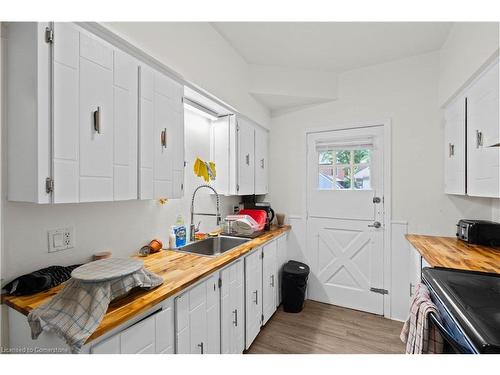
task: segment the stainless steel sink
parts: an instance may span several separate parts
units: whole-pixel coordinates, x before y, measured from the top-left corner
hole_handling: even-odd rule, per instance
[[[242,244],[249,241],[249,239],[243,238],[234,237],[226,236],[220,236],[218,237],[213,237],[198,241],[190,243],[180,248],[176,249],[176,251],[195,254],[205,256],[216,256],[233,249]]]

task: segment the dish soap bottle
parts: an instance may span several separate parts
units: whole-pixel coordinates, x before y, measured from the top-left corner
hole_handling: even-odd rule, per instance
[[[176,220],[176,224],[173,228],[174,230],[175,240],[175,245],[177,248],[186,245],[186,229],[182,215],[178,215]]]

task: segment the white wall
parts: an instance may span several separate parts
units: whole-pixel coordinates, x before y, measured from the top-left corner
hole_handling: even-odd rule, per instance
[[[495,22],[458,22],[454,23],[440,53],[439,98],[439,104],[443,105],[464,86],[465,86],[480,68],[493,56],[498,53],[499,43],[499,23]]]
[[[243,114],[264,126],[268,126],[269,120],[269,111],[252,97],[249,93],[249,67],[243,59],[209,23],[199,22],[112,22],[102,24],[159,60],[182,76],[186,80],[199,86],[230,105]]]
[[[27,272],[51,265],[68,265],[88,261],[93,253],[107,249],[111,250],[114,256],[130,256],[153,238],[158,238],[167,243],[170,226],[174,224],[177,214],[182,214],[187,225],[189,225],[189,215],[190,199],[194,188],[204,182],[199,177],[195,177],[192,171],[193,159],[198,156],[206,160],[210,158],[210,124],[206,119],[189,111],[185,111],[185,119],[186,159],[188,163],[186,170],[184,199],[170,200],[164,207],[156,201],[138,201],[45,205],[3,201],[5,213],[5,236],[3,261],[6,265],[4,277],[8,280]],[[75,227],[76,247],[62,252],[48,253],[47,244],[47,230],[71,225]],[[203,190],[198,193],[197,205],[200,210],[215,211],[215,198]],[[238,202],[238,198],[221,197],[224,215],[229,213],[233,203]],[[201,218],[202,222],[201,230],[213,229],[215,225],[215,218]],[[5,187],[1,197],[5,197]]]

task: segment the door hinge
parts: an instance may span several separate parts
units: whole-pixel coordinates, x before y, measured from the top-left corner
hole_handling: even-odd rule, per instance
[[[218,287],[221,288],[222,286],[222,280],[220,277],[218,280]]]
[[[240,189],[239,184],[236,185],[236,190],[239,191]]]
[[[54,181],[51,177],[47,177],[45,183],[45,187],[47,195],[48,194],[52,193],[54,190]]]
[[[389,293],[388,290],[381,288],[370,288],[370,291],[376,293],[382,294],[385,295]]]
[[[261,318],[261,323],[265,322],[264,321],[264,316],[262,313]]]
[[[264,259],[264,253],[262,250],[261,255],[261,259]]]
[[[45,32],[45,42],[51,44],[54,42],[54,32],[52,28],[46,27]]]

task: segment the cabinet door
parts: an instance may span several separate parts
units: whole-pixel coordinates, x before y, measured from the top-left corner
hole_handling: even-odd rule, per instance
[[[54,23],[54,32],[59,36],[54,39],[53,48],[53,128],[53,178],[57,183],[57,187],[53,193],[53,203],[73,203],[79,201],[79,130],[78,126],[79,122],[79,32],[72,23]]]
[[[467,91],[467,140],[468,144],[467,163],[467,195],[487,197],[500,197],[500,186],[499,182],[500,176],[500,147],[490,147],[499,142],[499,67],[498,61],[487,69]]]
[[[277,279],[276,275],[277,267],[277,241],[274,240],[266,244],[262,249],[263,255],[262,267],[263,271],[262,287],[263,309],[263,324],[266,324],[267,322],[276,310],[276,285]]]
[[[153,88],[154,74],[152,70],[144,66],[140,66],[139,71],[140,90],[139,101],[139,171],[138,175],[140,180],[139,185],[139,195],[140,199],[153,199],[153,169],[154,149],[153,145],[154,127],[153,96],[154,98]]]
[[[154,101],[154,133],[153,137],[154,159],[154,198],[169,198],[172,194],[172,179],[173,175],[172,150],[173,144],[169,125],[172,123],[173,119],[172,109],[170,107],[170,103],[169,99],[160,94],[155,92]]]
[[[138,89],[137,85],[138,65],[132,57],[122,52],[115,50],[113,63],[114,103],[114,151],[113,162],[114,174],[113,178],[114,188],[114,200],[122,200],[137,199],[137,133],[138,129],[137,118],[137,111]]]
[[[266,194],[268,191],[268,133],[263,129],[257,126],[255,129],[255,190],[254,194]]]
[[[222,282],[221,291],[221,354],[241,354],[245,348],[244,335],[244,287],[243,283],[244,275],[244,264],[243,260],[238,260],[231,266],[221,271],[221,278]]]
[[[466,186],[465,175],[465,167],[466,163],[465,156],[465,97],[461,96],[445,108],[445,193],[450,194],[455,194],[464,195]]]
[[[79,133],[80,183],[79,202],[106,201],[113,201],[113,142],[114,126],[113,91],[112,50],[99,41],[80,33],[80,129]]]
[[[130,327],[120,334],[121,354],[155,354],[155,341],[156,337],[155,330],[155,316],[151,316]]]
[[[220,354],[220,292],[218,286],[219,273],[213,275],[205,282],[207,299],[206,302],[206,341],[204,344],[204,354]]]
[[[276,302],[277,308],[281,303],[281,294],[282,276],[282,272],[284,264],[288,261],[287,248],[287,233],[277,239],[277,265]]]
[[[259,333],[262,321],[262,261],[261,259],[262,249],[259,249],[245,258],[245,307],[246,349],[248,349],[258,334]]]
[[[161,311],[155,315],[155,332],[156,336],[155,341],[155,352],[158,354],[174,354],[175,350],[174,343],[175,330],[174,329],[174,314],[173,303],[171,299],[163,306],[162,311]]]
[[[249,121],[242,119],[237,119],[238,160],[238,185],[239,189],[237,189],[239,195],[247,195],[254,194],[254,177],[255,173],[254,166],[254,144],[255,138],[253,125]]]
[[[179,354],[197,354],[220,353],[220,326],[219,303],[218,274],[216,274],[176,298],[175,306],[176,312],[176,332],[177,348],[176,352]]]

